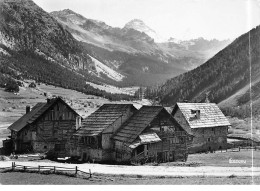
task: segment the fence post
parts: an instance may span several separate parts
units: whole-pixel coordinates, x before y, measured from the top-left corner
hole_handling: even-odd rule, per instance
[[[40,165],[38,165],[38,172],[40,172]]]
[[[92,177],[91,170],[92,169],[89,169],[90,179]]]
[[[239,152],[240,150],[240,145],[239,147]]]
[[[12,172],[14,169],[14,162],[12,162]]]
[[[77,175],[78,167],[76,165],[75,170],[75,175]]]
[[[24,166],[23,170],[24,168],[24,172],[26,170],[26,166]]]
[[[54,165],[54,174],[56,171],[56,169]]]

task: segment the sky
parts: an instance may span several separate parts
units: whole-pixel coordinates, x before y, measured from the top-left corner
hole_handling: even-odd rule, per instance
[[[167,39],[171,37],[182,40],[194,39],[195,38],[202,37],[206,39],[217,39],[221,40],[226,39],[234,39],[258,25],[260,25],[260,0],[32,0],[47,12],[63,10],[64,9],[70,9],[88,18],[102,21],[111,26],[122,28],[128,22],[133,19],[139,19],[143,20],[145,24],[156,31],[161,36]]]

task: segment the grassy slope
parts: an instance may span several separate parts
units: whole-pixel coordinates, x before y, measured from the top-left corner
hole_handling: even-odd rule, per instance
[[[221,153],[222,152],[203,154],[193,154],[188,156],[188,161],[186,162],[197,162],[204,166],[210,166],[229,167],[251,167],[252,165],[252,152],[249,150],[242,150],[238,152],[232,152],[230,151],[226,152],[224,151]],[[260,152],[258,149],[257,151],[253,151],[254,160],[253,161],[254,166],[260,166]],[[245,163],[240,163],[242,164],[236,163],[229,163],[230,158],[234,160],[244,160],[247,162]]]
[[[88,184],[97,185],[114,185],[118,184],[125,185],[155,185],[153,184],[160,185],[197,185],[201,184],[214,185],[240,184],[251,184],[251,177],[236,177],[232,178],[220,177],[190,177],[168,178],[163,177],[159,178],[143,178],[145,177],[137,178],[125,177],[121,176],[113,177],[115,176],[109,177],[109,176],[90,179],[83,179],[71,177],[67,177],[62,175],[55,175],[51,174],[47,175],[31,173],[13,172],[9,172],[7,173],[0,173],[0,183],[7,185],[20,185],[18,184],[26,185],[24,184],[31,185],[41,185],[45,184],[50,185],[90,185]],[[255,177],[254,180],[255,184],[260,184],[260,177]]]
[[[47,97],[43,96],[45,92],[49,96],[62,96],[69,105],[74,109],[84,118],[93,112],[99,107],[105,103],[110,103],[110,101],[102,97],[95,96],[91,95],[87,95],[77,91],[54,86],[50,85],[41,84],[34,88],[29,88],[28,86],[31,81],[27,81],[28,83],[25,82],[25,87],[20,87],[19,96],[9,92],[5,92],[3,88],[0,88],[0,96],[1,94],[0,103],[0,135],[0,148],[2,145],[2,140],[6,138],[9,134],[9,130],[6,129],[9,125],[19,119],[23,115],[25,114],[25,109],[28,104],[31,108],[39,102],[46,102]],[[138,108],[143,104],[135,101],[133,102],[126,101],[116,101],[112,103],[133,103]]]

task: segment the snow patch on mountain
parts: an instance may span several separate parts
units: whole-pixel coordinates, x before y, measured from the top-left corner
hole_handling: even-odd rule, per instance
[[[13,49],[15,45],[15,43],[13,39],[11,38],[6,37],[6,35],[4,35],[1,31],[0,33],[0,44],[2,44],[7,47],[11,49]]]
[[[138,86],[131,87],[127,87],[121,88],[110,85],[105,84],[101,85],[95,84],[90,82],[86,82],[86,84],[88,84],[97,89],[103,90],[109,93],[116,94],[123,94],[132,95],[132,97],[139,88]]]
[[[178,39],[171,37],[170,37],[168,41],[168,42],[172,43],[181,44],[182,41]]]
[[[96,70],[99,76],[100,76],[101,73],[105,74],[107,76],[112,79],[116,81],[123,81],[121,80],[125,77],[123,75],[112,69],[107,66],[99,61],[93,57],[92,57],[89,55],[91,58],[94,64]]]
[[[0,53],[4,53],[2,54],[10,56],[10,54],[5,50],[0,47]]]
[[[154,39],[155,42],[164,42],[167,40],[163,38],[159,35],[152,29],[146,25],[143,21],[138,19],[134,19],[127,23],[124,27],[125,28],[130,29],[128,28],[134,29],[138,31],[143,32],[149,36]]]

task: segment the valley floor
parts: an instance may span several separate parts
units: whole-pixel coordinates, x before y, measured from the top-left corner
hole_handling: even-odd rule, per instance
[[[51,166],[70,167],[75,168],[77,165],[79,169],[88,172],[91,168],[91,172],[95,174],[117,175],[132,176],[145,176],[156,177],[160,176],[169,177],[177,177],[181,176],[186,177],[192,177],[196,176],[205,177],[205,176],[222,177],[236,176],[243,177],[245,176],[250,177],[260,177],[260,151],[255,152],[255,158],[253,167],[252,169],[251,156],[251,151],[241,151],[239,152],[216,153],[204,154],[198,154],[190,155],[188,159],[187,163],[195,163],[199,164],[194,167],[188,166],[181,166],[175,165],[178,163],[162,163],[157,166],[150,166],[146,165],[138,166],[114,165],[98,164],[89,163],[77,164],[60,163],[52,161],[44,160],[43,161],[39,160],[40,161],[13,160],[16,164],[28,166],[33,166],[37,167],[38,165],[45,166]],[[7,161],[0,161],[0,167],[11,167],[12,160]],[[243,164],[239,163],[230,163],[229,159],[236,160],[242,160],[247,162]]]

